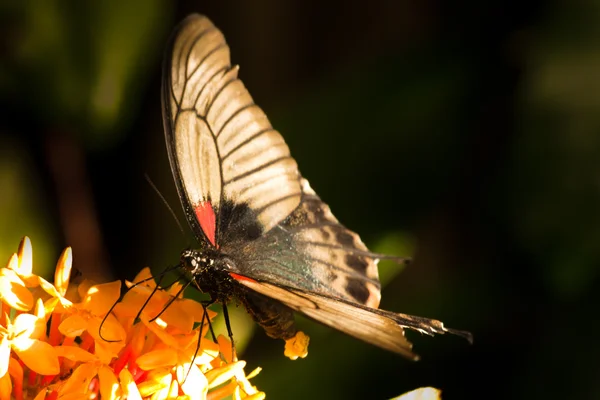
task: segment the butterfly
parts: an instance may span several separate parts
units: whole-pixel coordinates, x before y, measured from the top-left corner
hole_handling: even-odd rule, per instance
[[[242,303],[253,318],[270,337],[288,340],[298,333],[293,319],[296,312],[364,341],[412,359],[417,358],[404,334],[405,327],[430,335],[449,332],[471,339],[470,333],[446,328],[440,321],[382,310],[378,308],[381,296],[377,265],[379,259],[406,260],[369,251],[358,235],[341,224],[302,176],[281,134],[272,127],[266,115],[255,103],[238,76],[238,67],[231,65],[229,48],[221,31],[205,16],[194,14],[184,19],[175,29],[168,44],[163,65],[162,92],[163,122],[170,165],[186,217],[200,245],[198,249],[186,249],[181,254],[180,265],[192,278],[195,286],[216,301],[225,304],[234,299]]]

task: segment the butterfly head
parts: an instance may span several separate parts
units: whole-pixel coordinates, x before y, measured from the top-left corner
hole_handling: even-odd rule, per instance
[[[181,253],[180,262],[184,270],[193,276],[197,276],[202,275],[208,270],[212,268],[215,263],[215,257],[211,256],[208,252],[191,249],[186,249]]]
[[[180,265],[185,272],[191,276],[195,284],[202,292],[211,294],[211,297],[224,301],[235,294],[235,282],[230,273],[236,273],[235,265],[232,259],[218,250],[214,249],[205,249],[201,250],[193,249],[186,249],[181,254],[180,261]]]

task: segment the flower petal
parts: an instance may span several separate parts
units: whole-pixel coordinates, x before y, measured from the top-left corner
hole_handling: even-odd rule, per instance
[[[98,340],[113,342],[123,342],[127,337],[125,330],[114,315],[110,314],[103,318],[98,317],[96,318],[90,318],[87,322],[87,329],[94,339]]]
[[[189,313],[184,304],[177,300],[176,300],[167,307],[161,314],[160,319],[164,321],[169,328],[175,328],[183,333],[188,333],[192,331],[194,323],[194,319],[193,315]]]
[[[92,363],[85,363],[80,365],[74,370],[72,374],[65,383],[59,390],[60,398],[62,399],[64,395],[75,394],[82,394],[87,393],[90,383],[97,374],[100,367]]]
[[[168,346],[173,348],[180,349],[179,343],[177,339],[172,335],[168,333],[155,321],[151,323],[147,322],[146,320],[142,319],[143,323],[147,326],[149,330],[153,332],[162,342]]]
[[[64,335],[68,337],[73,337],[81,335],[85,331],[87,327],[87,321],[81,316],[77,314],[74,314],[67,317],[60,323],[59,327],[59,331]]]
[[[194,322],[201,322],[204,316],[205,309],[209,319],[212,320],[217,314],[216,312],[207,308],[206,309],[198,302],[191,299],[182,299],[179,301],[181,305],[182,304],[188,314],[192,315]]]
[[[88,279],[84,279],[77,287],[77,292],[78,296],[80,299],[84,299],[88,292],[90,288],[96,284],[94,281]]]
[[[8,373],[11,377],[16,386],[18,385],[17,384],[22,387],[23,382],[23,378],[24,372],[21,363],[11,356],[10,358],[8,370]]]
[[[150,371],[145,381],[138,384],[138,388],[143,398],[147,398],[151,396],[156,399],[165,399],[169,398],[169,393],[173,379],[169,368],[161,368]]]
[[[204,399],[208,391],[208,382],[206,377],[195,364],[188,363],[184,363],[177,366],[177,379],[183,392],[184,393],[194,399]]]
[[[285,346],[284,355],[292,360],[296,360],[298,358],[305,358],[308,353],[309,337],[301,331],[298,331],[295,336],[285,341]]]
[[[15,272],[19,273],[21,275],[28,276],[32,274],[32,246],[29,237],[25,236],[20,242],[18,252],[19,264],[18,268]]]
[[[41,288],[47,293],[53,297],[59,298],[62,297],[62,296],[58,290],[56,289],[54,285],[43,278],[39,276],[39,283]]]
[[[399,396],[390,400],[441,400],[441,391],[435,388],[431,387],[422,387],[424,388],[419,388]]]
[[[84,362],[94,362],[97,358],[96,356],[81,348],[76,346],[54,346],[55,350],[58,356],[66,358],[73,361]]]
[[[58,360],[58,356],[53,346],[48,343],[23,337],[13,341],[13,349],[18,356],[25,364],[28,367],[35,372],[44,375],[55,375],[60,372],[60,368]]]
[[[36,304],[34,314],[36,318],[34,330],[30,337],[36,339],[46,336],[47,328],[47,316],[45,306],[41,298],[38,298]]]
[[[132,282],[125,282],[128,287],[134,286],[132,285],[144,286],[152,288],[156,287],[155,279],[154,281],[151,271],[149,267],[145,267],[138,273]]]
[[[245,397],[245,400],[263,400],[266,398],[266,394],[264,392],[260,392],[260,391],[256,393],[247,397]]]
[[[117,357],[120,352],[125,346],[125,342],[108,342],[104,340],[96,340],[95,345],[95,355],[98,357],[99,361],[105,364],[109,364],[113,358]]]
[[[83,302],[85,309],[95,315],[102,316],[106,315],[114,304],[120,299],[121,281],[115,281],[107,283],[95,285],[89,288]]]
[[[124,396],[129,400],[142,400],[141,395],[133,378],[130,372],[126,369],[122,369],[119,374],[119,378],[122,391]]]
[[[170,295],[173,297],[178,296],[179,298],[183,298],[183,291],[181,290],[183,286],[183,282],[177,281],[169,287],[165,291]]]
[[[166,348],[164,349],[154,350],[146,353],[138,357],[136,361],[139,367],[143,370],[152,370],[158,368],[169,366],[174,366],[177,362],[177,354],[175,350],[171,348]]]
[[[206,378],[209,383],[209,388],[213,388],[218,386],[229,380],[239,373],[245,367],[246,363],[245,361],[239,361],[229,364],[225,364],[224,366],[206,372]]]
[[[255,395],[259,392],[256,387],[252,385],[249,381],[250,378],[246,376],[244,371],[240,370],[236,375],[236,380],[239,387],[244,391],[246,395]],[[253,370],[251,375],[256,376],[260,372],[260,368]]]
[[[8,338],[5,337],[0,340],[0,377],[5,376],[8,371],[9,363],[11,352],[10,342]]]
[[[199,365],[208,364],[212,361],[219,356],[219,346],[211,340],[206,339],[208,338],[202,338],[201,345],[199,349],[196,343],[193,347],[188,347],[184,352],[190,359],[194,358],[193,359],[194,364]]]
[[[34,339],[38,339],[33,335],[40,329],[37,329],[39,318],[32,314],[20,314],[15,318],[14,323],[12,329],[13,334],[18,337],[22,337]]]
[[[0,400],[9,400],[11,399],[12,389],[12,383],[9,375],[7,374],[1,377],[0,378]]]
[[[222,385],[214,389],[211,389],[207,396],[207,400],[217,400],[226,398],[234,400],[236,399],[236,394],[238,395],[237,397],[239,400],[239,389],[236,382],[232,381],[225,385]]]
[[[17,269],[18,269],[19,262],[18,257],[16,253],[13,253],[11,257],[9,259],[5,268],[10,270],[14,271]]]
[[[57,263],[54,279],[54,285],[62,297],[66,294],[69,283],[72,266],[72,251],[71,247],[67,247],[62,253]]]
[[[227,363],[232,363],[234,360],[233,354],[234,352],[233,345],[231,341],[222,335],[217,336],[217,343],[218,341],[220,351],[223,356],[223,357]]]
[[[121,391],[118,379],[112,370],[109,367],[102,365],[99,370],[98,373],[101,398],[106,399],[115,399],[120,398],[120,391]]]
[[[34,299],[31,293],[20,278],[9,269],[2,269],[2,275],[0,275],[0,298],[11,307],[19,311],[30,311],[34,304]]]
[[[53,313],[59,303],[59,300],[56,298],[51,298],[47,300],[44,303],[45,314],[48,315]]]

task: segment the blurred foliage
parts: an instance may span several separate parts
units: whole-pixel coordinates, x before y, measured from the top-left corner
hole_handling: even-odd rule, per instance
[[[161,37],[161,28],[166,29],[165,8],[160,0],[147,1],[99,2],[38,1],[33,4],[12,5],[6,12],[11,12],[14,19],[4,16],[9,31],[7,67],[10,78],[3,81],[3,89],[12,95],[13,100],[19,100],[44,123],[49,125],[76,124],[86,130],[79,133],[79,139],[89,146],[102,146],[110,144],[119,138],[114,136],[124,132],[122,124],[130,125],[131,118],[139,109],[139,96],[134,96],[146,82],[148,61],[157,59],[161,48],[154,45]]]
[[[32,237],[39,263],[50,268],[65,245],[73,245],[76,267],[86,272],[132,278],[145,264],[160,270],[177,262],[180,249],[195,242],[182,236],[163,204],[142,177],[147,172],[174,210],[181,215],[165,152],[160,107],[161,54],[172,26],[190,12],[205,13],[224,31],[245,84],[288,143],[305,176],[338,217],[374,250],[413,257],[414,263],[405,268],[382,262],[383,308],[441,319],[450,327],[473,331],[476,340],[472,347],[454,337],[423,338],[408,332],[423,360],[414,364],[299,317],[299,325],[312,337],[308,359],[291,362],[283,357],[283,343],[269,339],[243,316],[234,318],[234,332],[240,345],[253,335],[243,358],[264,369],[254,382],[274,399],[389,398],[421,386],[440,387],[444,399],[491,398],[599,398],[596,337],[600,255],[600,1],[448,2],[429,0],[362,2],[261,2],[139,1],[79,2],[56,0],[0,3],[1,56],[0,71],[0,247],[7,258],[25,233]]]
[[[0,221],[0,254],[7,259],[0,261],[4,263],[17,250],[19,241],[14,239],[19,236],[30,236],[36,243],[36,259],[38,255],[43,261],[40,265],[40,272],[47,276],[53,276],[55,266],[50,261],[54,256],[54,249],[57,239],[52,233],[49,222],[44,210],[45,206],[42,200],[38,197],[33,189],[38,183],[32,168],[32,162],[22,145],[10,139],[4,138],[0,150],[0,187],[2,191],[0,198],[0,210],[2,214]]]

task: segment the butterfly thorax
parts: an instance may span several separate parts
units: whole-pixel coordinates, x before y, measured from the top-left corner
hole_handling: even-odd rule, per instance
[[[294,336],[297,331],[294,322],[293,310],[278,301],[248,290],[241,286],[232,275],[239,277],[235,262],[220,250],[208,248],[203,250],[188,249],[182,252],[180,262],[184,269],[192,278],[195,284],[201,291],[210,295],[212,300],[225,303],[233,299],[241,302],[256,322],[261,325],[269,336],[286,340]]]
[[[235,265],[232,259],[218,250],[214,249],[205,249],[201,250],[187,249],[182,252],[180,259],[181,266],[192,278],[195,284],[202,292],[210,295],[213,300],[221,302],[227,302],[236,294],[238,285],[229,273],[235,271]]]

